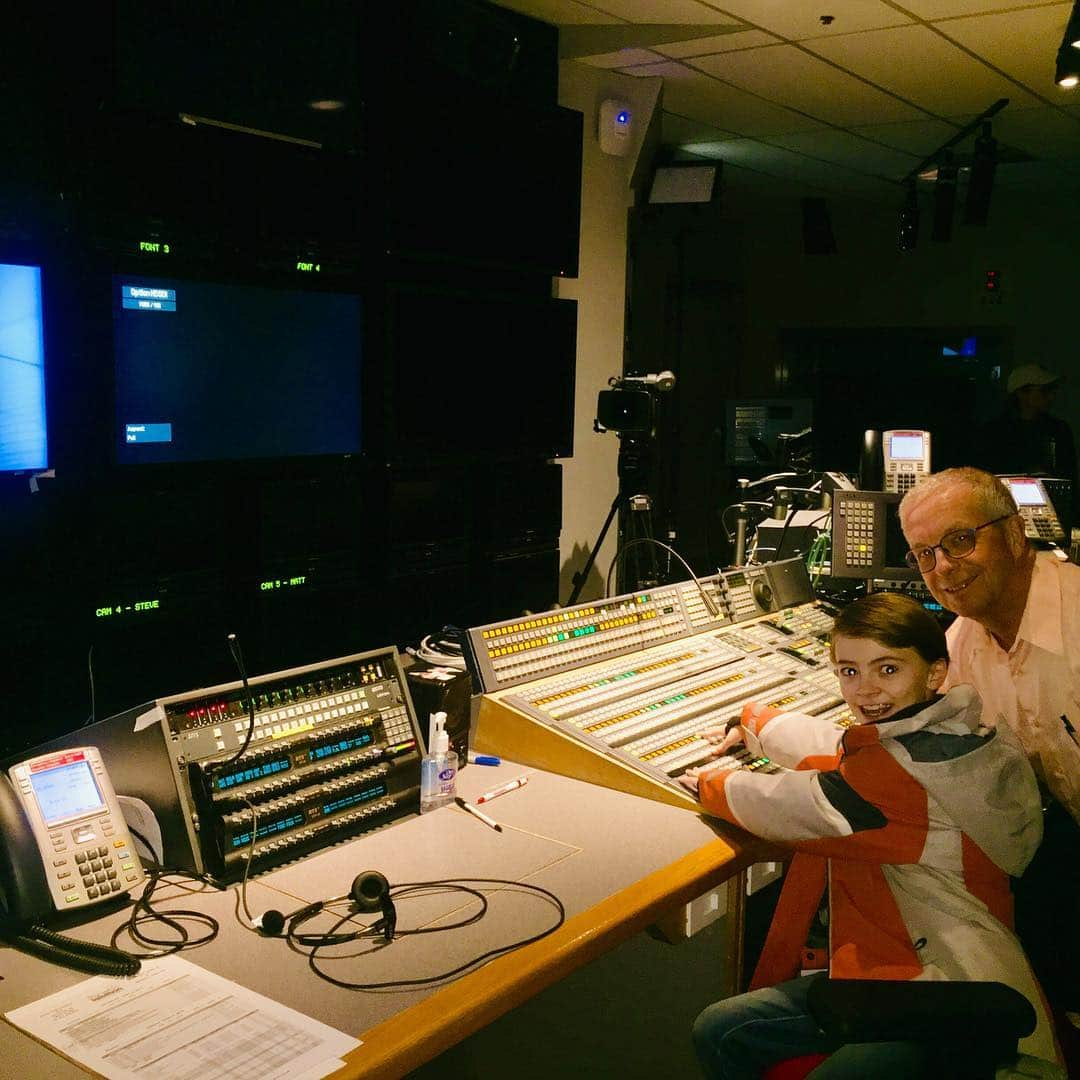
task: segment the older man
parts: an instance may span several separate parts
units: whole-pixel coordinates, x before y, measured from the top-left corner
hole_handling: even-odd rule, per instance
[[[1002,718],[1014,732],[1032,764],[1045,794],[1044,839],[1038,855],[1015,888],[1017,930],[1055,1011],[1080,1011],[1080,742],[1080,566],[1063,563],[1048,552],[1036,553],[1025,537],[1023,524],[1008,488],[994,476],[970,467],[936,473],[909,491],[900,505],[901,526],[910,548],[908,561],[919,569],[930,592],[945,608],[959,616],[947,632],[951,662],[946,687],[967,682],[979,690],[988,718]]]

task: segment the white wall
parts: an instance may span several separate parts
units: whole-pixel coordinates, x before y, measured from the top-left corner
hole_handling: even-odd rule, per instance
[[[600,532],[618,488],[617,468],[618,440],[613,433],[597,434],[592,430],[597,393],[606,387],[609,377],[622,372],[623,356],[627,237],[627,210],[634,200],[629,185],[639,151],[660,90],[660,79],[635,79],[572,62],[561,63],[559,104],[584,113],[581,240],[578,278],[557,281],[557,296],[578,300],[578,323],[574,457],[564,461],[563,512],[559,598],[565,604],[573,587],[571,576],[582,568]],[[609,97],[629,102],[633,114],[634,146],[627,157],[615,157],[602,153],[597,142],[597,119],[600,103]],[[603,581],[616,550],[616,523],[612,524],[580,600],[594,599],[603,594]]]

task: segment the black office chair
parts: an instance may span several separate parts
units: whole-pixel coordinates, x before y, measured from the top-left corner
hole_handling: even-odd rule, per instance
[[[929,1076],[960,1080],[993,1080],[996,1068],[1016,1056],[1018,1040],[1034,1032],[1037,1020],[1033,1006],[1021,992],[998,982],[839,980],[819,979],[811,988],[807,999],[810,1013],[825,1033],[843,1043],[901,1041],[926,1043],[934,1061]]]

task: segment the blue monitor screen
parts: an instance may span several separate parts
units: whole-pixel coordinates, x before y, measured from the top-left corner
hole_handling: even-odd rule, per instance
[[[0,472],[14,472],[47,468],[48,463],[46,408],[44,327],[41,270],[35,266],[0,263]]]
[[[351,294],[134,275],[113,275],[113,313],[116,391],[117,459],[120,464],[159,464],[360,453],[360,297]]]

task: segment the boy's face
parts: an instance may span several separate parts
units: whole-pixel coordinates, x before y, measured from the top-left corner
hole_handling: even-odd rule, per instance
[[[938,660],[928,664],[914,648],[894,648],[870,639],[838,636],[832,646],[834,666],[843,696],[859,723],[875,723],[889,718],[908,706],[929,700],[944,681],[947,670],[946,661]]]

